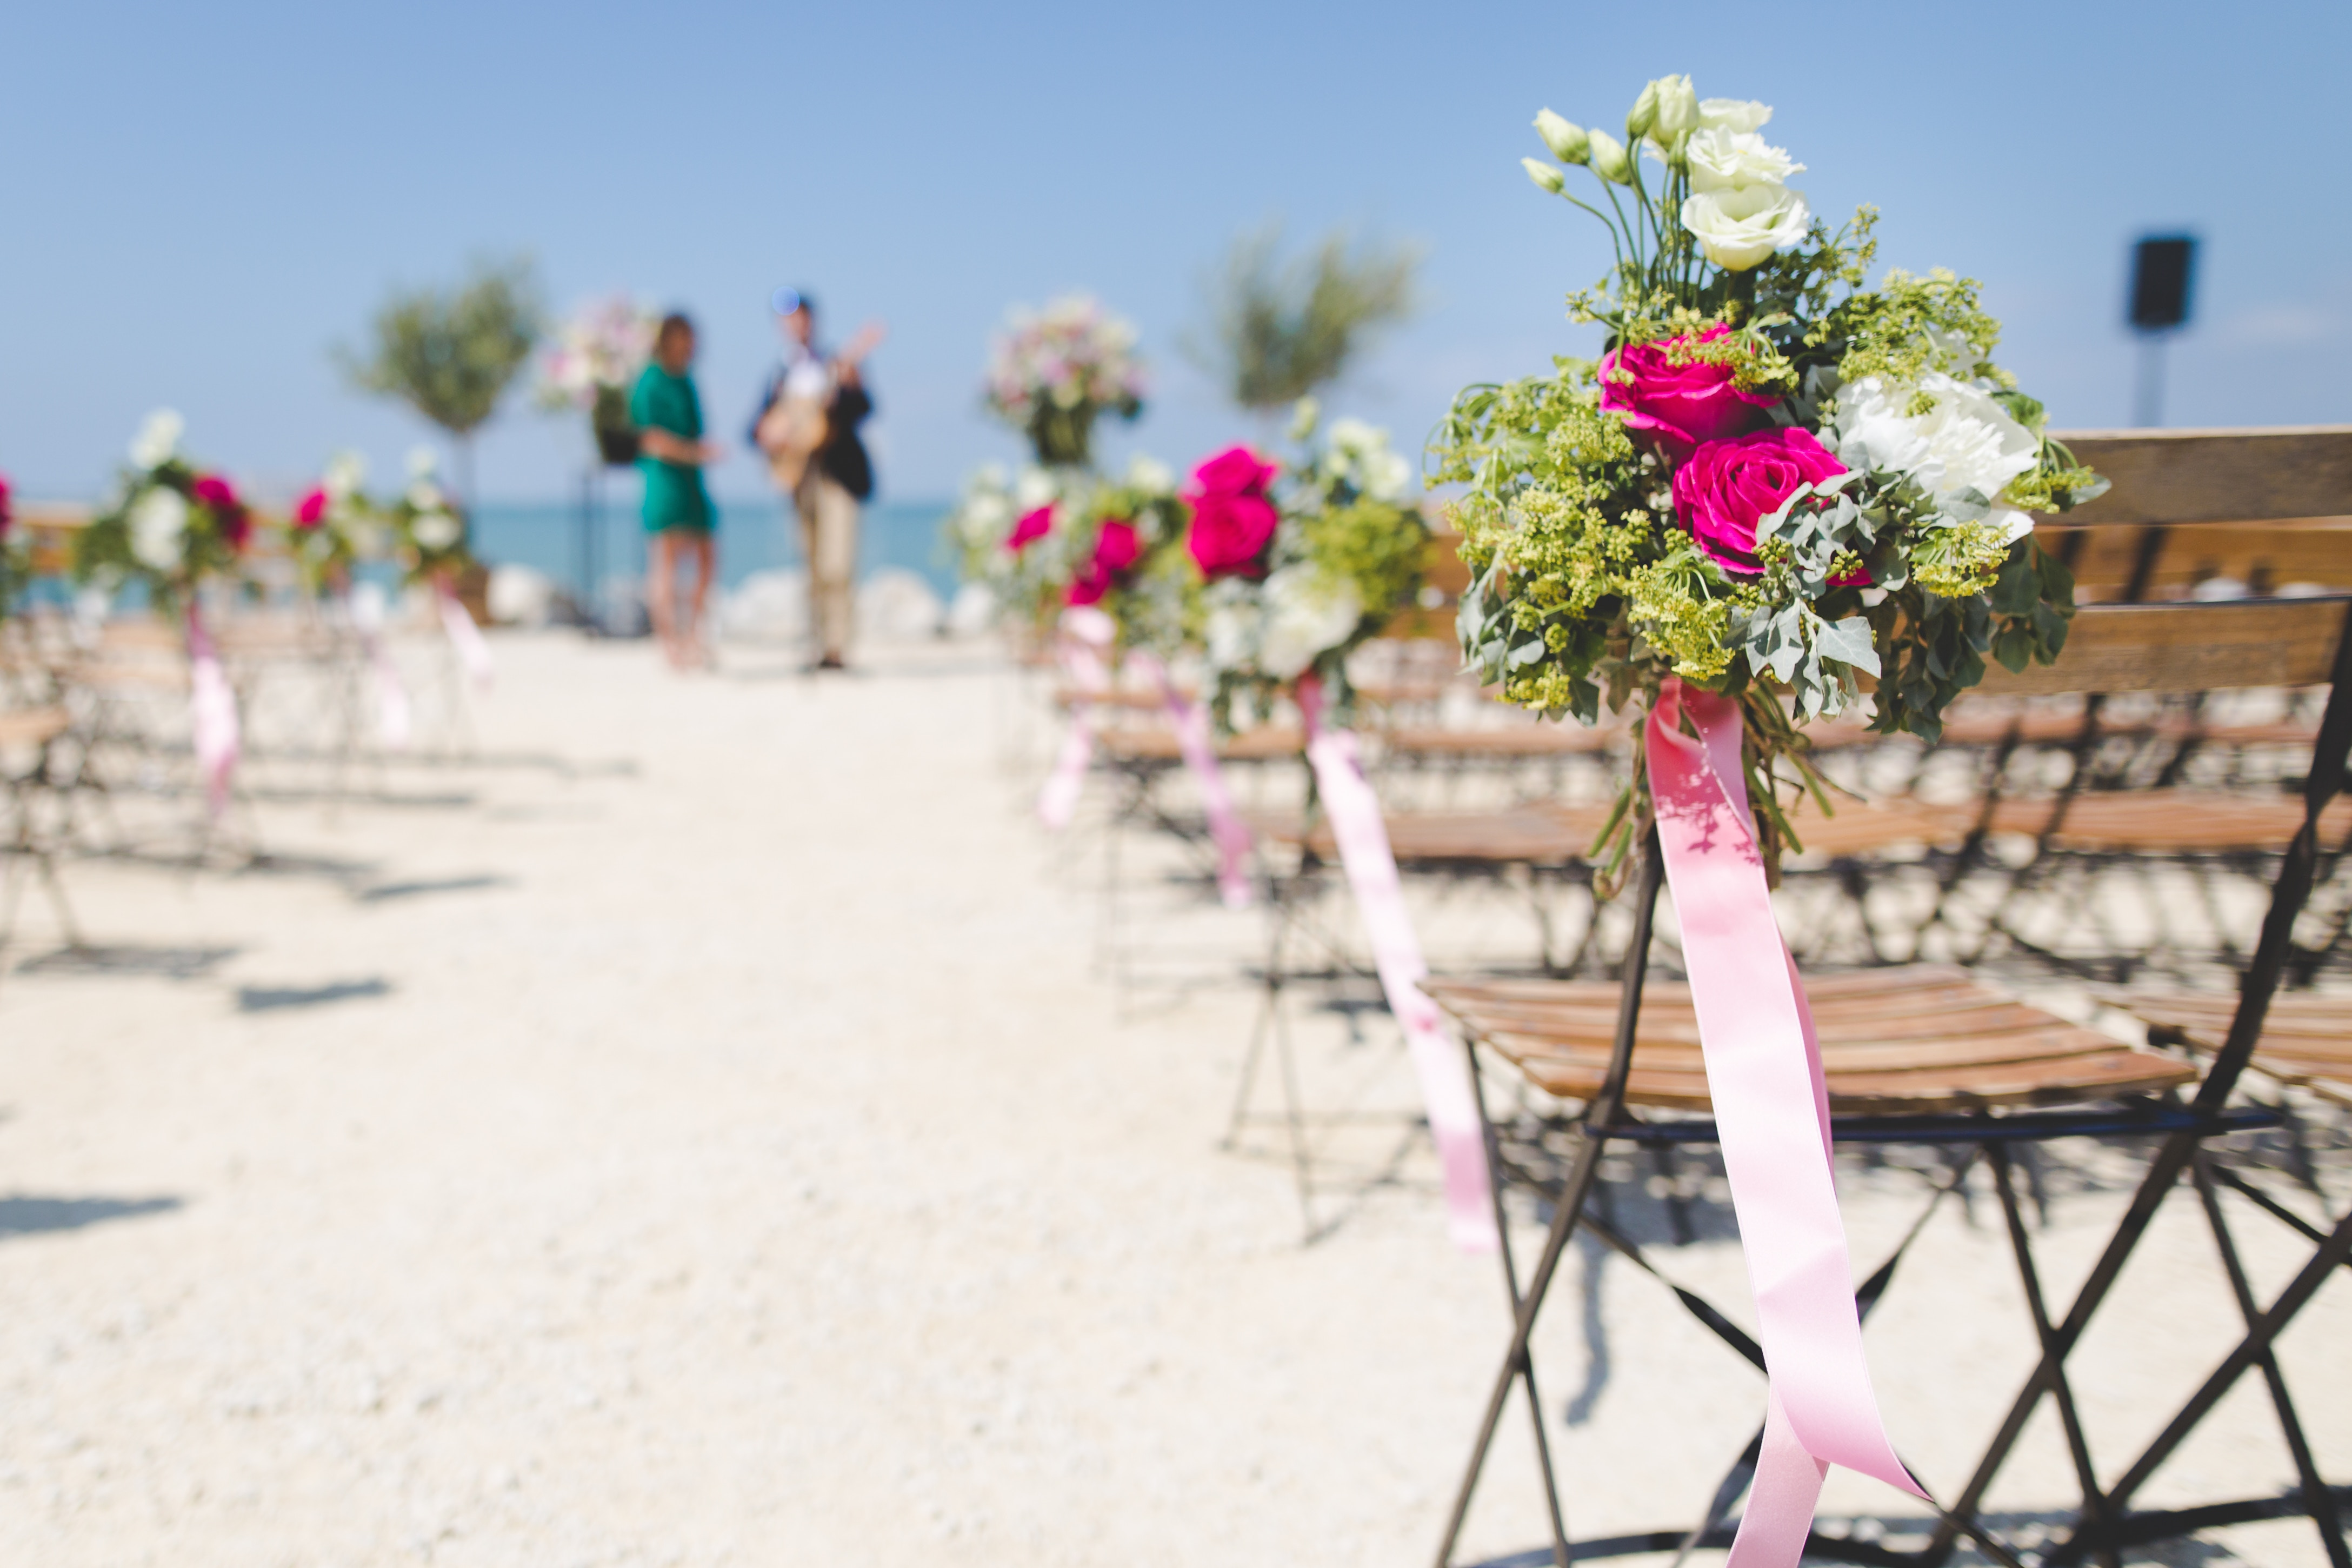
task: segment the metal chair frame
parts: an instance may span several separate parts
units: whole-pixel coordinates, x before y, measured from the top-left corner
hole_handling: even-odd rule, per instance
[[[2332,1270],[2352,1260],[2352,1213],[2319,1236],[2313,1258],[2268,1307],[2255,1302],[2214,1191],[2221,1182],[2204,1145],[2228,1134],[2277,1123],[2275,1112],[2229,1105],[2293,951],[2292,932],[2322,863],[2319,816],[2343,787],[2352,737],[2352,613],[2345,614],[2336,640],[2330,693],[2305,784],[2304,823],[2285,854],[2228,1039],[2189,1103],[2141,1108],[1937,1117],[1833,1117],[1836,1141],[1966,1142],[1991,1157],[2042,1355],[1967,1485],[1948,1506],[1934,1503],[1939,1519],[1926,1548],[1908,1555],[1813,1535],[1808,1549],[1843,1561],[1940,1564],[1964,1535],[2002,1563],[2017,1558],[1979,1519],[1984,1496],[2045,1394],[2056,1402],[2083,1497],[2071,1531],[2043,1561],[2057,1565],[2092,1555],[2111,1565],[2121,1545],[2238,1520],[2302,1513],[2313,1520],[2333,1568],[2351,1568],[2337,1507],[2342,1492],[2323,1481],[2270,1347]],[[2114,1484],[2101,1485],[2092,1462],[2064,1364],[2163,1202],[2186,1176],[2195,1184],[2246,1323],[2246,1334],[2168,1426]],[[1526,1388],[1552,1526],[1552,1561],[1566,1568],[1572,1554],[1543,1425],[1529,1337],[1569,1239],[1582,1223],[1604,1149],[1613,1141],[1712,1142],[1711,1124],[1641,1120],[1625,1102],[1663,869],[1653,828],[1633,906],[1635,937],[1625,956],[1612,1055],[1600,1087],[1574,1121],[1580,1134],[1540,1256],[1523,1285],[1506,1237],[1501,1262],[1515,1322],[1435,1562],[1447,1568],[1513,1387]],[[2007,1176],[2003,1145],[2085,1134],[2095,1136],[2162,1136],[2146,1173],[2104,1253],[2062,1317],[2049,1312]],[[2261,1368],[2298,1475],[2294,1498],[2251,1500],[2167,1513],[2130,1513],[2132,1496],[2247,1370]],[[1721,1519],[1717,1518],[1683,1540],[1696,1546]],[[1598,1542],[1576,1549],[1574,1555],[1599,1555]],[[1476,1073],[1475,1040],[1465,1043]]]

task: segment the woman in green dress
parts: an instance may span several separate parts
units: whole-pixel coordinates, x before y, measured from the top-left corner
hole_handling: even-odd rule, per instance
[[[696,350],[696,331],[687,317],[673,312],[659,324],[652,361],[642,372],[630,396],[630,419],[642,434],[639,466],[643,476],[643,521],[648,538],[651,578],[647,601],[653,626],[672,664],[681,669],[711,662],[700,634],[709,592],[715,572],[715,532],[718,517],[704,484],[702,468],[724,455],[721,444],[705,441],[698,397],[688,372]],[[682,561],[691,561],[695,572],[686,605],[677,604],[678,569]]]

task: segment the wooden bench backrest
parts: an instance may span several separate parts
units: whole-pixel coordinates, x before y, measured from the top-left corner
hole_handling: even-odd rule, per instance
[[[2181,693],[2235,687],[2327,684],[2352,597],[2245,598],[2210,602],[2152,602],[2213,575],[2267,589],[2290,584],[2352,591],[2352,425],[2267,430],[2087,433],[2062,435],[2078,459],[2111,479],[2110,492],[2044,526],[2039,537],[2076,569],[2082,601],[2060,660],[2014,675],[1995,666],[1980,689],[1997,695],[2110,692]]]

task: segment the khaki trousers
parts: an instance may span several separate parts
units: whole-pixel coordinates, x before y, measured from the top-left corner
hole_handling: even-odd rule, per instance
[[[854,601],[859,507],[857,500],[837,483],[812,466],[793,495],[800,523],[810,591],[810,632],[819,655],[827,658],[844,660],[854,632]]]

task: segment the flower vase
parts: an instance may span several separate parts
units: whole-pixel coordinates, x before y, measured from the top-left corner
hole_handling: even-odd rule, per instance
[[[642,450],[642,434],[629,419],[627,392],[618,386],[598,386],[591,411],[592,427],[600,458],[608,466],[626,466],[636,460]]]
[[[1039,465],[1050,468],[1083,468],[1090,465],[1092,428],[1097,410],[1090,404],[1066,408],[1048,402],[1042,404],[1031,420],[1027,430]]]

